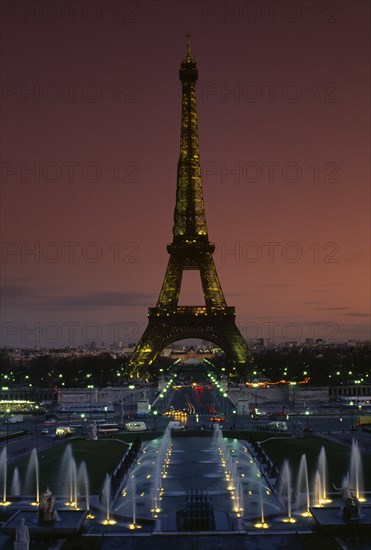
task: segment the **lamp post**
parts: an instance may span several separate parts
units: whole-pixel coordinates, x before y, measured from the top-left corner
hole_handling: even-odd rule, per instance
[[[154,431],[156,431],[157,427],[157,418],[158,412],[157,410],[153,410],[154,420]]]
[[[121,424],[123,424],[124,416],[124,393],[121,389],[120,396],[120,402],[121,420]]]
[[[236,424],[236,414],[237,412],[234,408],[233,413],[233,430],[235,430]]]
[[[10,409],[6,409],[6,424],[7,428],[6,433],[6,444],[8,444],[9,434],[9,417]]]
[[[220,414],[223,415],[223,399],[224,393],[222,389],[220,388],[219,387],[220,395],[219,393],[220,397]]]
[[[89,391],[89,419],[91,422],[92,418],[92,390],[94,389],[94,385],[90,385],[92,384],[86,386]]]
[[[38,411],[37,409],[39,408],[37,404],[35,407],[36,411],[35,409],[35,434],[39,433],[38,432]]]
[[[296,383],[297,382],[293,381],[291,383],[290,381],[291,397],[291,404],[292,412],[295,412],[295,389]]]
[[[135,388],[135,386],[133,385],[129,385],[129,389],[131,390],[130,393],[130,414],[132,417],[132,403],[133,391]]]
[[[223,392],[224,402],[224,415],[226,418],[226,406],[228,394],[225,392],[224,394]]]

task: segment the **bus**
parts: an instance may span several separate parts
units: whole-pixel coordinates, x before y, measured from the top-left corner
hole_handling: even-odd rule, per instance
[[[76,413],[80,412],[87,413],[112,413],[115,411],[113,403],[81,403],[77,402],[73,403],[71,402],[67,402],[58,406],[58,412],[71,413],[76,412]]]
[[[97,429],[98,433],[103,434],[117,433],[119,431],[119,427],[117,423],[101,423],[103,424],[98,424]]]

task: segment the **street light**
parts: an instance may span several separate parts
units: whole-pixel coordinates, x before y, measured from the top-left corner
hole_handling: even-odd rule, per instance
[[[157,426],[157,418],[158,412],[157,410],[153,410],[154,420],[155,424],[154,422],[154,429],[156,432]]]
[[[235,416],[237,412],[236,410],[233,410],[233,431],[235,428],[235,422],[236,416]]]
[[[226,406],[228,394],[226,392],[224,393],[223,394],[224,399],[225,397],[224,404],[224,415],[226,418]]]
[[[89,390],[89,418],[91,422],[92,416],[92,389],[95,387],[92,385],[88,385],[87,387]]]
[[[121,424],[123,424],[124,418],[124,392],[122,389],[120,392],[120,402],[121,420]]]
[[[36,411],[35,412],[35,434],[39,433],[38,432],[38,411],[37,409],[39,408],[37,404],[35,407]]]
[[[353,430],[353,403],[351,400],[350,405],[351,420],[351,424],[350,429]]]
[[[133,413],[133,390],[135,389],[135,385],[129,385],[130,393],[130,413],[131,417]]]
[[[7,427],[6,434],[6,444],[8,443],[9,435],[9,418],[10,408],[6,409],[6,423]]]

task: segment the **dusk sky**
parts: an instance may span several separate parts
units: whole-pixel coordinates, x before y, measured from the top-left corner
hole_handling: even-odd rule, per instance
[[[214,260],[228,304],[236,307],[237,324],[245,338],[272,337],[277,342],[319,337],[331,342],[370,338],[370,3],[362,0],[326,2],[206,1],[77,1],[13,2],[2,0],[1,225],[2,345],[79,345],[92,340],[104,342],[137,340],[147,325],[147,308],[156,304],[168,261],[166,245],[171,241],[180,132],[181,92],[178,70],[186,52],[186,33],[191,33],[191,53],[200,70],[197,88],[199,135],[208,236],[216,245]],[[204,304],[197,272],[185,272],[180,304]]]

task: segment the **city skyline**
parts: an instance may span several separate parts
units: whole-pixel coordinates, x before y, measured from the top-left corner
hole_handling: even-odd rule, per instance
[[[319,5],[316,13],[294,2],[299,15],[281,9],[268,12],[260,2],[261,17],[245,10],[246,2],[233,3],[240,10],[227,14],[223,2],[175,3],[162,14],[160,4],[141,2],[121,11],[98,3],[102,10],[64,12],[52,26],[50,13],[3,12],[3,59],[2,262],[2,345],[78,345],[86,340],[103,341],[138,340],[147,323],[147,308],[157,302],[168,259],[166,246],[171,240],[179,147],[181,100],[178,70],[185,53],[185,34],[191,33],[192,53],[200,71],[197,92],[200,148],[204,198],[210,240],[217,245],[214,260],[228,304],[236,306],[237,323],[245,339],[272,338],[278,342],[311,338],[337,342],[370,339],[369,250],[369,131],[368,20],[369,6],[362,2],[339,2],[336,11]],[[183,304],[201,305],[201,283],[187,274],[182,286]],[[26,42],[29,50],[20,55]]]

